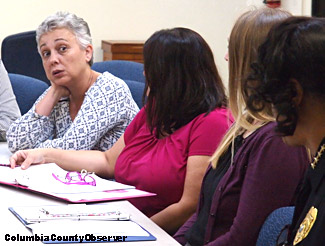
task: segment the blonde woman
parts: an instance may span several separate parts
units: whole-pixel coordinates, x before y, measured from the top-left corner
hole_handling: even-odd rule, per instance
[[[256,59],[258,46],[262,43],[271,27],[290,16],[288,12],[281,10],[264,8],[244,13],[236,22],[232,30],[229,41],[229,92],[230,108],[235,118],[236,122],[226,134],[212,158],[212,162],[204,178],[201,190],[200,201],[196,213],[179,229],[174,238],[184,245],[200,246],[198,245],[235,246],[256,245],[259,230],[267,216],[278,207],[292,205],[295,199],[295,193],[303,176],[308,163],[308,159],[305,149],[288,147],[282,141],[281,137],[276,135],[273,130],[274,125],[270,107],[266,106],[263,111],[254,114],[246,110],[243,83],[250,69],[250,64]]]

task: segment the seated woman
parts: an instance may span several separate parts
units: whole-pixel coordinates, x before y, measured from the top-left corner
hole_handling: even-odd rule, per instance
[[[12,89],[8,74],[1,60],[0,61],[0,141],[6,141],[6,132],[12,122],[21,116],[19,108]]]
[[[230,108],[235,118],[235,123],[226,134],[212,158],[212,163],[207,172],[203,181],[199,205],[196,212],[179,230],[173,237],[183,245],[248,246],[256,245],[258,234],[261,227],[267,216],[275,209],[283,206],[292,205],[295,199],[294,194],[307,167],[308,160],[305,148],[292,148],[287,146],[282,142],[281,137],[276,135],[273,130],[274,125],[270,107],[265,107],[263,111],[254,114],[246,109],[245,97],[243,96],[244,80],[248,74],[251,62],[255,60],[258,46],[265,38],[269,30],[273,25],[291,16],[288,12],[276,9],[263,8],[244,13],[236,22],[231,32],[229,43],[229,92]]]
[[[54,162],[66,170],[77,170],[86,169],[104,177],[110,178],[114,177],[119,182],[132,185],[139,189],[155,193],[158,196],[132,199],[130,201],[166,231],[172,233],[188,219],[194,212],[197,204],[202,179],[208,165],[208,161],[230,124],[229,112],[226,108],[226,98],[223,85],[218,73],[210,47],[198,33],[185,28],[175,28],[155,32],[144,44],[144,66],[146,81],[147,102],[127,128],[125,132],[112,148],[105,152],[93,151],[67,151],[55,149],[46,149],[24,150],[16,152],[10,159],[12,167],[22,164],[23,170],[32,164]]]
[[[84,150],[94,149],[103,151],[109,149],[120,137],[139,110],[133,99],[128,86],[120,79],[107,72],[100,74],[91,69],[93,58],[93,49],[88,24],[82,19],[73,14],[62,12],[58,12],[52,16],[50,16],[37,28],[36,35],[38,47],[46,74],[51,83],[51,87],[40,97],[29,111],[11,125],[7,133],[8,148],[13,152],[21,149],[36,148],[52,148]]]
[[[249,97],[248,104],[251,111],[258,112],[272,103],[277,121],[276,129],[286,144],[293,146],[306,146],[314,157],[306,175],[302,189],[298,197],[292,224],[289,231],[289,236],[285,243],[280,243],[277,245],[316,246],[325,246],[325,236],[324,232],[325,218],[325,131],[324,123],[325,119],[325,44],[325,18],[292,17],[272,29],[259,51],[258,61],[254,64],[255,71],[247,82],[248,89],[247,93]],[[288,174],[287,178],[292,177]]]

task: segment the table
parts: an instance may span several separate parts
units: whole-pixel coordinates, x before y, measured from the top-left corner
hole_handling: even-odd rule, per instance
[[[13,187],[2,185],[0,185],[0,193],[1,197],[0,208],[0,226],[1,230],[0,237],[0,245],[28,245],[45,245],[41,242],[9,242],[5,241],[5,234],[28,236],[33,235],[29,231],[7,208],[11,206],[30,206],[53,205],[61,205],[68,204],[68,202],[54,199],[34,193]],[[132,246],[142,245],[146,246],[159,245],[168,246],[179,245],[175,240],[136,208],[132,204],[127,201],[115,201],[111,202],[100,203],[117,208],[122,212],[131,214],[131,218],[157,238],[156,241],[123,242],[110,242],[105,244],[112,245],[134,245]],[[10,153],[7,147],[6,143],[0,143],[0,163],[4,160],[8,163],[8,160]],[[80,245],[94,245],[99,246],[106,243],[84,243]],[[76,245],[76,243],[66,245]]]
[[[144,41],[132,40],[102,40],[103,58],[104,61],[109,60],[126,60],[138,62],[143,63],[143,49]]]

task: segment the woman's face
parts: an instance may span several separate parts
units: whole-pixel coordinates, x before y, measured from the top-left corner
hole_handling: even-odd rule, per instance
[[[229,62],[227,61],[229,61],[229,56],[228,49],[224,57],[225,61]]]
[[[226,53],[224,57],[225,61],[227,61],[228,63],[229,59],[229,38],[227,38],[227,49]]]
[[[47,33],[42,35],[39,42],[42,60],[45,71],[48,78],[51,82],[60,85],[67,86],[79,78],[85,70],[85,68],[89,67],[88,63],[92,56],[92,48],[90,44],[86,49],[82,49],[75,35],[69,30],[65,28],[59,28]]]

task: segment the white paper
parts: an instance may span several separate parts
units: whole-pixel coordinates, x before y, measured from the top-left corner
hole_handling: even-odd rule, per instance
[[[0,179],[3,183],[4,182],[12,184],[16,184],[17,182],[15,180],[16,174],[15,169],[11,169],[10,167],[4,166],[0,166]]]
[[[23,170],[19,167],[12,169],[8,167],[0,166],[0,181],[14,184],[17,183],[21,185],[27,186],[31,189],[37,191],[45,193],[56,194],[74,194],[89,193],[101,191],[106,191],[128,189],[134,189],[134,186],[126,185],[113,181],[103,179],[94,174],[92,174],[96,182],[96,186],[89,185],[71,184],[65,184],[57,180],[53,177],[53,173],[63,179],[66,176],[67,172],[52,162],[51,164],[33,165],[27,169]]]
[[[148,196],[148,195],[152,196],[153,194],[141,190],[133,189],[126,189],[124,190],[114,190],[110,191],[86,193],[74,194],[54,194],[53,192],[53,195],[58,195],[59,197],[67,199],[73,202],[76,202],[84,200],[88,201],[91,200],[113,199],[123,198],[125,198],[123,199],[135,197]]]

